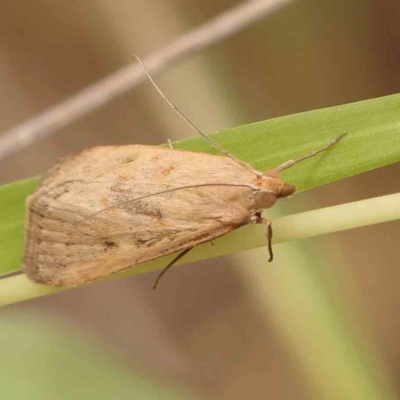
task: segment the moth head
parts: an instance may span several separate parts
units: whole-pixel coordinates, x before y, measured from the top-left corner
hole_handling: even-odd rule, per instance
[[[287,183],[283,182],[279,174],[276,170],[270,170],[263,172],[263,176],[257,181],[260,190],[254,194],[254,202],[257,209],[266,209],[272,207],[275,203],[277,199],[285,198],[291,196],[295,191],[295,186]]]
[[[277,195],[277,198],[282,198],[289,197],[293,194],[294,194],[296,189],[295,186],[284,182],[282,182],[282,185]]]

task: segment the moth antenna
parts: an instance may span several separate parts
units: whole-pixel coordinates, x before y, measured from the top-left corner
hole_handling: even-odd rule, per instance
[[[234,183],[228,184],[230,183],[211,183],[207,184],[199,184],[191,185],[175,188],[170,189],[146,195],[133,199],[127,200],[111,206],[105,208],[80,220],[79,223],[83,222],[100,214],[109,210],[121,207],[121,206],[141,200],[155,196],[181,190],[189,189],[193,188],[218,186],[227,187],[241,187],[250,188],[256,191],[260,191],[260,188],[254,185],[248,184]]]
[[[253,173],[258,177],[262,177],[262,173],[254,169],[246,163],[241,160],[237,158],[215,142],[205,134],[180,111],[176,105],[166,96],[155,82],[149,72],[147,68],[140,58],[135,54],[133,53],[134,56],[141,65],[150,81],[154,87],[160,94],[163,98],[177,113],[184,120],[207,141],[225,155],[240,165],[244,168]]]
[[[279,172],[290,168],[296,164],[305,160],[313,157],[325,151],[336,144],[338,142],[348,133],[344,132],[326,145],[321,148],[310,153],[306,155],[294,160],[290,160],[277,167],[276,170],[279,171]]]

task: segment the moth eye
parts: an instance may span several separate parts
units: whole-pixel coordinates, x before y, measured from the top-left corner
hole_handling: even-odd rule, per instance
[[[254,202],[256,209],[267,209],[271,207],[275,204],[277,198],[277,194],[267,191],[261,191],[254,194]]]

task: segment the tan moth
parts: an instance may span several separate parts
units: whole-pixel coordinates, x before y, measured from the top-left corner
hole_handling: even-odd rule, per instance
[[[278,199],[287,197],[295,193],[295,187],[282,181],[278,173],[329,148],[341,139],[343,134],[322,148],[296,160],[291,160],[272,170],[261,172],[232,155],[201,132],[182,114],[160,90],[142,64],[149,78],[155,87],[174,109],[205,139],[222,152],[222,156],[141,145],[103,146],[88,149],[76,155],[65,158],[53,167],[44,177],[39,188],[27,199],[26,239],[23,270],[30,279],[39,283],[56,286],[69,286],[87,283],[124,270],[141,263],[174,253],[180,253],[162,271],[155,285],[164,272],[195,246],[212,240],[250,223],[261,223],[266,225],[266,234],[271,262],[273,257],[271,244],[272,234],[271,223],[261,216],[261,211],[272,207]]]

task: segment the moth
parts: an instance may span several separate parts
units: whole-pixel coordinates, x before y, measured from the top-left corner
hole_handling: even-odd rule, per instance
[[[271,242],[272,230],[270,221],[262,217],[261,211],[272,207],[278,199],[285,198],[295,193],[295,187],[282,181],[280,172],[331,147],[341,139],[341,135],[323,147],[297,160],[291,160],[271,170],[260,172],[228,152],[195,127],[160,90],[142,63],[151,82],[169,104],[206,140],[221,151],[222,155],[215,155],[142,145],[102,146],[88,149],[59,161],[43,178],[40,187],[26,200],[27,218],[23,270],[30,279],[41,284],[64,287],[83,284],[106,277],[141,263],[175,253],[179,254],[164,269],[157,280],[181,257],[196,246],[224,235],[247,224],[265,224],[269,253],[271,262],[273,257]]]

